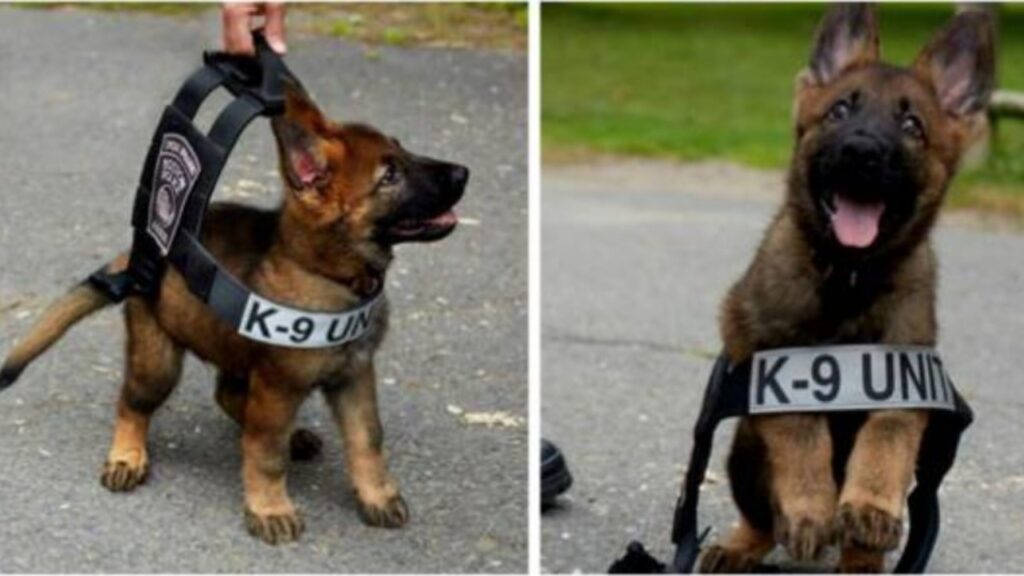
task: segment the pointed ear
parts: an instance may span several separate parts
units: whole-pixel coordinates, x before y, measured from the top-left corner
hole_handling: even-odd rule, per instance
[[[292,188],[299,191],[317,187],[325,181],[327,176],[327,160],[323,136],[326,132],[327,122],[318,108],[301,88],[286,84],[286,106],[284,115],[274,119],[272,123],[274,133],[277,140],[282,168]]]
[[[827,84],[849,69],[860,65],[876,62],[880,57],[878,21],[873,6],[865,3],[845,3],[835,5],[827,12],[819,25],[808,68],[800,77],[802,82],[819,85]]]
[[[961,117],[983,111],[987,106],[995,84],[994,26],[991,15],[983,9],[968,8],[957,14],[943,30],[938,33],[919,55],[914,64],[914,71],[933,86],[944,110],[953,115]]]

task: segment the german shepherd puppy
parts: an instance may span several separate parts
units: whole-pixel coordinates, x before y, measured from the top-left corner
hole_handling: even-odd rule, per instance
[[[994,82],[993,24],[985,11],[961,11],[923,50],[908,69],[880,62],[878,22],[871,6],[856,4],[834,6],[821,22],[808,68],[798,76],[795,104],[796,141],[784,204],[770,225],[750,267],[728,293],[720,315],[725,351],[734,363],[749,359],[758,349],[850,343],[933,346],[936,342],[936,263],[928,235],[972,130],[982,119]],[[728,463],[732,493],[741,516],[738,527],[720,543],[707,549],[701,560],[701,571],[750,571],[779,543],[797,562],[818,559],[825,548],[835,542],[841,545],[840,570],[866,572],[884,570],[885,553],[900,545],[903,510],[928,416],[926,411],[886,410],[842,415],[789,414],[748,417],[739,422]]]
[[[408,521],[409,512],[382,454],[382,433],[376,401],[374,355],[386,333],[388,310],[384,300],[375,308],[369,331],[360,339],[335,348],[295,349],[262,344],[239,336],[189,292],[180,273],[168,266],[156,301],[131,296],[126,302],[127,345],[124,382],[118,403],[112,444],[100,480],[112,492],[133,490],[148,474],[147,433],[152,416],[178,383],[185,349],[219,368],[215,400],[242,428],[245,519],[249,532],[272,545],[298,538],[304,525],[286,490],[286,465],[289,455],[298,460],[314,456],[321,441],[307,430],[291,430],[299,406],[316,388],[322,391],[343,437],[348,469],[362,519],[370,525],[397,529]],[[450,234],[457,223],[452,208],[461,198],[470,175],[466,167],[410,154],[395,140],[366,125],[334,123],[326,119],[304,92],[288,88],[285,115],[272,121],[286,193],[281,209],[271,212],[227,204],[211,205],[203,230],[203,245],[234,275],[264,297],[295,307],[315,311],[336,311],[350,307],[382,286],[395,243],[438,240]],[[0,371],[0,389],[9,384],[74,323],[111,303],[89,284],[81,284],[48,308],[30,333],[13,349]],[[112,273],[125,269],[128,257],[122,254],[107,267]]]

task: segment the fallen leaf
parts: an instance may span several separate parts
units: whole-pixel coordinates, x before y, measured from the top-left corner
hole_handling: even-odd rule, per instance
[[[518,428],[522,426],[525,422],[525,418],[513,415],[504,411],[494,411],[490,412],[465,412],[459,415],[461,421],[468,425],[482,425],[491,428],[495,427]]]

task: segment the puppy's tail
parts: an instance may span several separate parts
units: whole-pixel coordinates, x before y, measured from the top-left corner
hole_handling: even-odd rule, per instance
[[[25,337],[11,351],[0,368],[0,392],[15,382],[27,365],[60,339],[69,328],[90,314],[114,302],[88,282],[83,282],[72,289],[46,309],[39,320]]]

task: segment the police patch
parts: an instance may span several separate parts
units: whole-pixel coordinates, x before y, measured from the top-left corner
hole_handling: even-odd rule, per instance
[[[202,169],[198,157],[186,138],[178,134],[168,133],[163,136],[154,167],[153,181],[151,189],[147,230],[149,234],[156,242],[165,256],[169,252],[180,223],[185,206]]]

